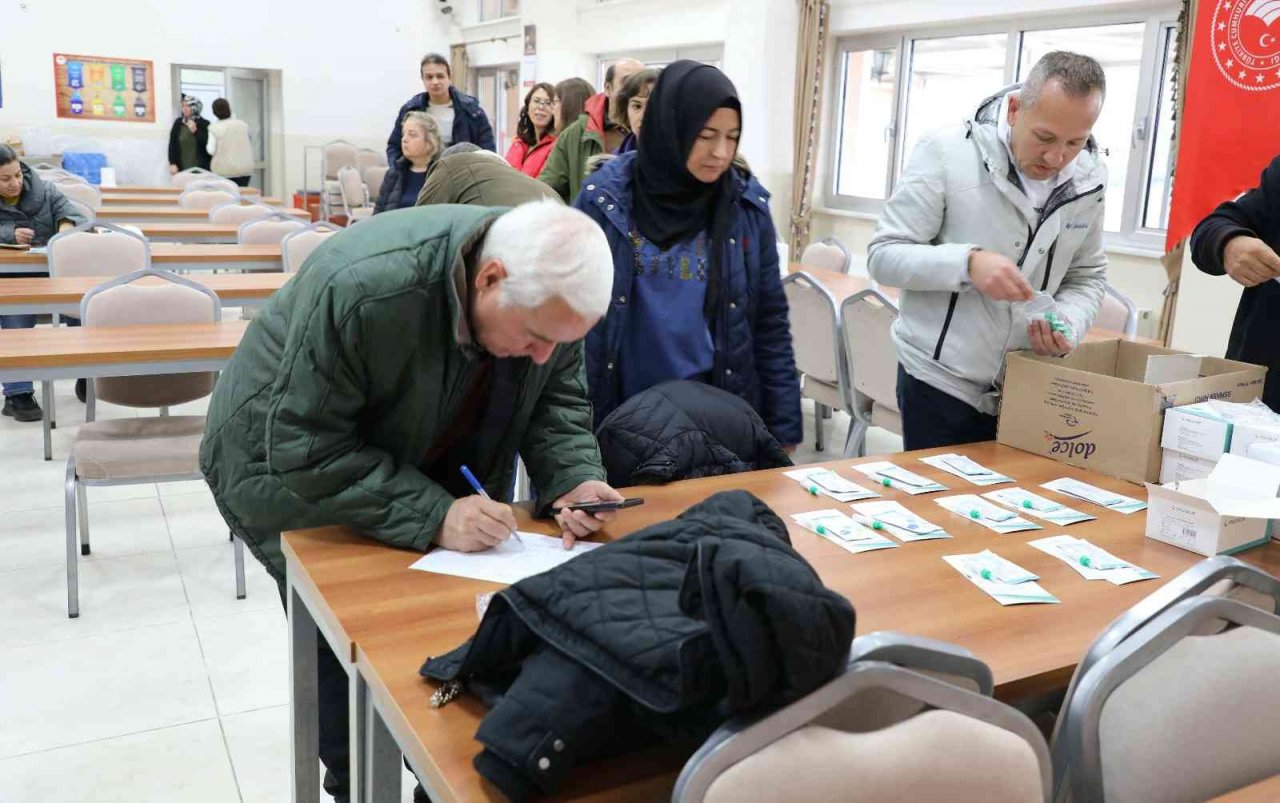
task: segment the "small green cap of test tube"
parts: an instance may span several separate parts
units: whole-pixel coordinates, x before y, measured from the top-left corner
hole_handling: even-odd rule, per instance
[[[871,525],[873,530],[883,530],[884,526],[881,522],[877,521],[873,521]]]
[[[991,580],[993,575],[990,569],[983,568],[979,573],[981,578],[985,580]]]
[[[1031,501],[1032,500],[1023,500],[1022,504],[1021,506],[1026,509],[1035,509]]]
[[[970,510],[969,516],[974,519],[981,519],[981,515],[980,511],[976,510]]]
[[[818,525],[816,528],[816,532],[819,534],[825,535],[827,531],[824,525]]]
[[[816,485],[810,485],[808,488],[808,492],[813,496],[818,496],[818,489]]]
[[[881,481],[883,486],[887,487],[891,487],[891,480],[888,478],[883,478]]]

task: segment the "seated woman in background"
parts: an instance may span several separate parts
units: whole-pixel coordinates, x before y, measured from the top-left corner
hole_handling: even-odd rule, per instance
[[[629,131],[616,152],[618,155],[636,150],[636,139],[640,131],[649,95],[660,74],[660,70],[645,69],[628,77],[620,89],[616,106],[610,109],[610,114],[616,124]]]
[[[661,383],[682,378],[702,381],[742,397],[758,412],[777,441],[789,450],[802,440],[799,384],[792,347],[786,298],[781,284],[774,228],[765,191],[745,167],[734,164],[741,130],[741,107],[733,84],[717,68],[683,59],[668,66],[659,77],[646,106],[637,151],[618,156],[586,179],[574,204],[603,227],[614,255],[613,299],[608,314],[586,337],[587,385],[597,424],[629,397]]]
[[[53,184],[44,182],[34,171],[20,161],[13,149],[0,143],[0,243],[11,245],[45,246],[53,235],[88,221],[81,211]],[[3,414],[19,421],[40,421],[43,413],[34,398],[32,382],[27,381],[3,383],[4,402]],[[36,315],[0,315],[0,328],[7,329],[33,328],[36,324]]]
[[[537,83],[526,96],[519,118],[516,135],[505,157],[513,167],[531,177],[536,178],[544,166],[556,139],[556,132],[554,120],[554,103],[555,89],[550,83]]]
[[[375,204],[374,214],[414,206],[425,181],[427,171],[442,150],[442,142],[438,126],[434,117],[424,111],[410,111],[403,117],[401,144],[403,157],[386,173]]]
[[[229,102],[224,98],[218,98],[212,104],[211,109],[217,120],[209,126],[207,151],[212,156],[210,167],[213,172],[226,177],[241,187],[248,187],[255,164],[249,128],[245,121],[233,118]]]

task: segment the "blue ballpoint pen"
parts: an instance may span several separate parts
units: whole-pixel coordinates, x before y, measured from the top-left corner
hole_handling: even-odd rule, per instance
[[[487,500],[491,500],[491,498],[487,493],[484,488],[466,465],[462,465],[460,468],[462,474],[478,495]],[[512,528],[511,533],[515,540],[523,546],[523,542],[516,530]]]

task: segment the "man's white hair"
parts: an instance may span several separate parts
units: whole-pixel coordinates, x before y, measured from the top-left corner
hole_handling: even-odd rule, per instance
[[[480,255],[481,264],[494,258],[503,264],[507,275],[499,289],[499,303],[505,307],[517,306],[528,309],[537,307],[554,297],[562,298],[576,313],[587,318],[601,318],[607,312],[612,293],[613,257],[604,233],[594,221],[582,212],[554,201],[536,201],[520,205],[495,220],[486,234]]]

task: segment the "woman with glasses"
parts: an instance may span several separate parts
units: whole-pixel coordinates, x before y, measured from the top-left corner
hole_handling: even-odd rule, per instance
[[[548,83],[538,83],[527,94],[519,118],[516,135],[506,155],[506,159],[513,167],[531,177],[536,178],[542,170],[556,139],[554,123],[554,87]]]

